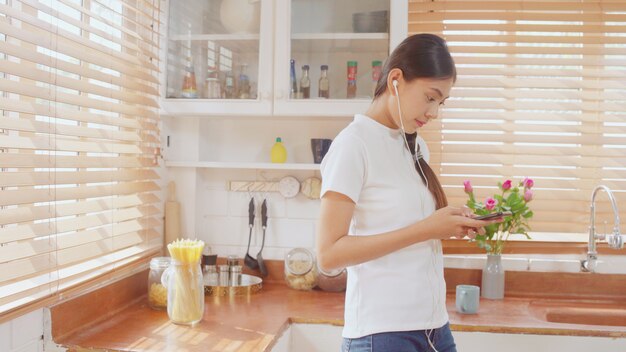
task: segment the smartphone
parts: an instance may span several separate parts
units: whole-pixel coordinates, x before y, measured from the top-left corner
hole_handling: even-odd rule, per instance
[[[505,212],[499,212],[491,214],[475,217],[472,219],[479,220],[491,220],[513,215],[512,212],[508,211],[503,211]]]

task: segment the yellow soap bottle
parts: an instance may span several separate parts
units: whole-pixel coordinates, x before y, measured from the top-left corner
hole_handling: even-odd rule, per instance
[[[271,162],[274,163],[285,163],[287,159],[287,153],[286,149],[282,143],[282,141],[280,137],[276,137],[276,142],[273,146],[271,150]]]

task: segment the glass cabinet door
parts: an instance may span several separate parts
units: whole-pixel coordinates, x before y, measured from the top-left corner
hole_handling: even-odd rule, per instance
[[[277,12],[288,10],[283,16],[287,24],[287,39],[283,46],[277,37],[277,58],[275,88],[278,100],[275,112],[287,114],[293,112],[302,111],[302,107],[307,101],[312,103],[311,109],[316,109],[323,115],[326,110],[342,114],[348,111],[358,112],[370,102],[374,93],[374,88],[383,64],[389,53],[389,38],[390,0],[278,0]],[[282,15],[277,15],[279,22]]]
[[[170,0],[169,5],[166,81],[165,99],[170,101],[192,102],[196,100],[203,100],[203,105],[197,107],[199,113],[211,113],[220,106],[225,107],[233,103],[248,103],[248,110],[257,110],[253,103],[271,99],[271,79],[272,55],[272,8],[271,0],[192,0],[180,1]],[[184,105],[170,105],[173,110],[185,110]],[[207,100],[221,100],[213,104],[207,104]],[[227,112],[247,112],[235,109]],[[271,112],[271,102],[267,113]]]

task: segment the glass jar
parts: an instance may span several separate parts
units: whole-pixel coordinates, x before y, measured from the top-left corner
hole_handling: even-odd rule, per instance
[[[289,287],[300,290],[311,290],[317,285],[318,277],[316,261],[314,255],[308,250],[304,248],[295,248],[288,252],[285,258],[284,267],[285,278]]]
[[[171,260],[169,257],[156,257],[151,259],[150,264],[150,268],[148,280],[148,303],[151,308],[159,310],[163,310],[167,308],[167,289],[161,284],[161,277],[164,271],[169,267]]]
[[[346,269],[338,269],[330,271],[325,271],[318,267],[319,274],[318,277],[318,286],[321,290],[331,292],[340,292],[345,291],[347,283],[347,273]]]
[[[192,264],[187,264],[172,260],[170,266],[164,273],[161,279],[162,284],[167,288],[167,311],[170,319],[174,324],[193,325],[202,320],[204,309],[204,293],[203,276],[200,265],[200,260]]]

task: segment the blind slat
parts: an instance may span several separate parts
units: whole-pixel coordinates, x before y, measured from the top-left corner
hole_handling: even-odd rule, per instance
[[[32,186],[58,184],[83,184],[103,182],[113,182],[139,180],[151,180],[160,178],[154,170],[135,170],[121,169],[123,170],[105,171],[84,171],[52,172],[43,171],[37,172],[4,172],[0,173],[0,187]]]
[[[44,189],[24,190],[0,190],[0,206],[58,201],[65,200],[92,198],[109,196],[113,194],[127,194],[147,192],[158,190],[159,186],[153,182],[141,181],[143,182],[128,182],[105,186],[81,186],[69,188]]]
[[[98,212],[107,211],[113,209],[129,207],[136,207],[143,204],[148,205],[156,203],[160,201],[158,197],[152,193],[141,193],[143,194],[121,195],[116,195],[109,200],[101,198],[96,200],[80,200],[70,203],[55,204],[53,208],[47,205],[33,206],[25,206],[14,208],[0,209],[0,225],[15,224],[51,218],[63,217]]]

